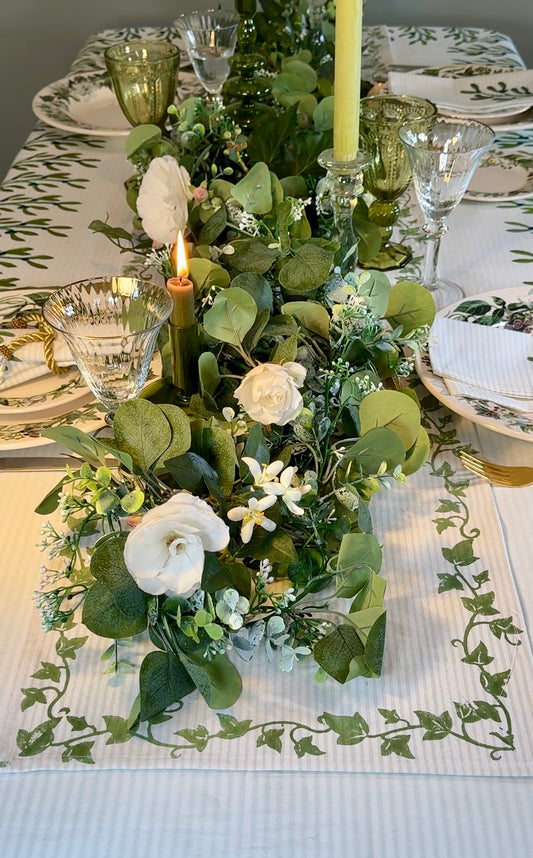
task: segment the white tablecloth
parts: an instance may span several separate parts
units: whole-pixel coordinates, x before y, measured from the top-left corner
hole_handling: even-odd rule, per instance
[[[530,854],[533,827],[531,821],[531,778],[521,777],[394,773],[384,761],[382,772],[307,771],[305,757],[294,771],[262,770],[202,770],[202,764],[185,765],[178,770],[66,770],[0,774],[1,857],[6,858],[114,858],[123,855],[140,856],[149,852],[162,856],[215,853],[226,858],[245,856],[339,856],[349,854],[391,857],[500,856],[503,852],[522,858]],[[30,138],[0,192],[0,206],[13,223],[1,239],[2,257],[14,266],[3,270],[0,288],[50,287],[97,273],[116,273],[117,251],[103,238],[88,232],[87,224],[96,217],[127,226],[129,216],[119,189],[132,170],[122,154],[122,140],[74,137],[40,126]],[[533,225],[530,200],[495,204],[463,202],[450,219],[450,231],[443,242],[440,265],[447,276],[460,282],[468,295],[532,280],[531,232]],[[0,635],[11,644],[20,640],[20,653],[35,621],[30,602],[40,558],[34,547],[39,522],[31,511],[55,478],[50,474],[1,473],[0,539],[4,561],[0,575]],[[487,488],[483,495],[493,502],[494,538],[505,550],[515,594],[526,630],[531,630],[533,611],[529,542],[533,488],[514,490]],[[509,41],[485,32],[428,30],[443,57],[471,58],[478,38],[490,60],[517,58]],[[462,440],[509,460],[531,458],[531,441],[504,440],[502,436],[458,422]],[[44,224],[27,226],[22,245],[12,235],[24,218],[16,194],[26,194],[29,182],[36,197],[51,193],[70,203],[68,210],[49,202]],[[427,56],[428,47],[414,33],[373,29],[372,40],[394,46],[393,63],[401,62],[414,45]],[[2,701],[20,700],[19,664],[16,658],[2,660]],[[416,241],[421,219],[414,204],[404,215],[401,228]],[[432,508],[426,526],[415,535],[422,542],[435,538]],[[531,131],[517,137],[505,135],[510,145],[532,147]],[[490,542],[482,561],[492,566]],[[420,266],[421,252],[417,253],[411,271]],[[526,702],[532,687],[519,689]],[[102,45],[106,37],[93,41],[92,50]],[[62,226],[63,236],[49,226]]]

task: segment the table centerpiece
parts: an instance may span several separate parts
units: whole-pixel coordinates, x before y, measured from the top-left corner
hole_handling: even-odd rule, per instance
[[[148,254],[144,263],[168,280],[176,315],[198,331],[198,355],[194,385],[176,390],[169,345],[162,341],[163,380],[144,395],[117,408],[111,438],[90,436],[71,426],[44,431],[78,457],[36,511],[48,516],[58,507],[68,530],[60,531],[50,520],[42,527],[43,573],[37,601],[45,629],[68,627],[80,607],[82,622],[97,635],[117,641],[148,635],[154,648],[145,655],[139,674],[140,692],[129,721],[153,719],[197,689],[212,708],[228,708],[238,699],[242,687],[235,656],[249,661],[261,644],[268,659],[287,672],[301,659],[315,658],[319,680],[330,676],[339,682],[380,675],[385,635],[385,614],[380,542],[372,532],[371,498],[405,479],[426,461],[430,446],[415,392],[408,385],[416,349],[422,348],[435,312],[432,298],[423,287],[404,279],[392,285],[382,272],[359,272],[340,255],[333,217],[313,206],[318,181],[324,174],[316,158],[332,144],[332,103],[312,95],[319,85],[310,54],[276,60],[305,86],[317,105],[307,113],[302,93],[282,112],[268,104],[263,124],[245,135],[228,110],[196,97],[169,111],[170,127],[137,126],[126,140],[126,152],[136,171],[127,185],[127,198],[135,213],[132,233],[101,220],[90,225],[122,248]],[[173,254],[180,232],[184,235],[188,258],[185,271]],[[366,223],[364,200],[358,199],[353,223]]]

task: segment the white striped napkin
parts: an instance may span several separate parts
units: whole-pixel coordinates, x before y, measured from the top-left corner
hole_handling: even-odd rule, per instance
[[[3,365],[4,370],[3,375],[0,371],[0,390],[2,394],[9,389],[29,381],[34,380],[46,375],[50,375],[50,370],[45,362],[43,346],[42,342],[28,343],[16,350],[15,359],[7,360],[7,365]],[[73,366],[75,362],[66,343],[61,336],[54,339],[54,357],[59,367]],[[13,331],[13,339],[22,334],[21,330]]]
[[[407,94],[428,99],[437,104],[438,108],[461,111],[471,116],[477,116],[512,113],[533,105],[533,70],[519,70],[455,78],[438,77],[410,72],[390,72],[388,78],[389,92]]]
[[[443,379],[450,394],[486,399],[515,411],[525,413],[533,412],[533,362],[527,359],[533,356],[533,337],[529,334],[493,327],[469,323],[437,316],[431,328],[429,339],[429,355],[434,373]]]

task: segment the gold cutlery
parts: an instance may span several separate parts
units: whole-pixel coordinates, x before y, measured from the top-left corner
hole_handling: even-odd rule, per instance
[[[506,487],[523,487],[533,484],[533,467],[520,466],[500,465],[477,458],[465,452],[461,451],[459,455],[464,466],[473,473],[491,482],[496,485]]]

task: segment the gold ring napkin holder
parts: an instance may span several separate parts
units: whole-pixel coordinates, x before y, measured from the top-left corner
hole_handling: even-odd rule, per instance
[[[43,342],[44,356],[46,364],[52,373],[56,375],[61,375],[67,372],[70,367],[61,367],[56,363],[53,352],[53,345],[56,335],[54,331],[46,322],[40,312],[36,311],[28,311],[13,318],[13,327],[23,329],[28,328],[32,323],[36,325],[36,329],[31,330],[12,341],[9,345],[4,345],[0,346],[0,353],[9,361],[16,350],[27,344],[34,342]]]

